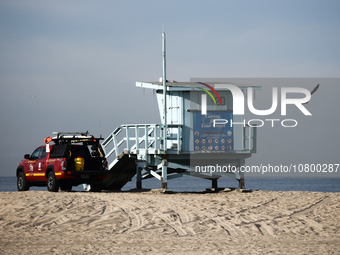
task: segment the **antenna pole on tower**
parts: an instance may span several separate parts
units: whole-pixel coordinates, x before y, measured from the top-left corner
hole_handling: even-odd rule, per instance
[[[167,107],[166,94],[167,90],[166,85],[166,41],[165,34],[163,31],[162,36],[162,44],[163,62],[163,79],[162,77],[163,85],[163,92],[164,110],[163,108],[164,114],[164,143],[165,141],[164,154],[168,153],[167,152],[167,148],[166,144],[167,136],[166,137],[167,131]]]
[[[163,140],[164,154],[167,154],[167,108],[166,95],[167,91],[166,84],[166,45],[165,41],[166,41],[165,37],[165,33],[163,31],[162,36],[162,43],[163,63],[163,79],[162,77],[163,85],[163,95],[164,109],[164,113],[163,136]],[[162,187],[163,189],[167,189],[167,160],[163,158],[162,167]]]

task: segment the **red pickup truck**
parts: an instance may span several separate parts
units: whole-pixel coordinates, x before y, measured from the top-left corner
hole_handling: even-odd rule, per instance
[[[24,159],[19,162],[16,172],[18,191],[24,191],[29,190],[30,186],[47,186],[48,191],[58,192],[59,188],[63,191],[71,191],[72,187],[81,184],[91,184],[91,191],[101,191],[103,179],[108,176],[108,164],[101,146],[99,142],[104,138],[96,138],[86,132],[53,132],[58,136],[45,138],[46,145],[40,146],[31,154],[25,154]]]

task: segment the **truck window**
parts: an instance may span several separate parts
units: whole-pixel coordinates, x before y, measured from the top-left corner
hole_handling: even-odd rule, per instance
[[[39,148],[35,150],[32,154],[31,159],[38,159],[42,148]]]
[[[41,148],[41,152],[39,158],[40,159],[42,159],[46,157],[46,147],[42,147],[44,148]]]
[[[67,150],[68,152],[69,145],[65,144],[56,144],[58,145],[54,145],[50,153],[50,157],[52,158],[65,157],[66,155]]]

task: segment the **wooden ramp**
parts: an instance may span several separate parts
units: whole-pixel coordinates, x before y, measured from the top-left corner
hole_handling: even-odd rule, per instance
[[[121,190],[121,189],[127,182],[131,181],[132,177],[136,174],[136,159],[134,158],[129,157],[129,154],[124,154],[122,153],[119,158],[115,165],[113,165],[109,171],[109,175],[103,182],[104,186],[103,190]]]

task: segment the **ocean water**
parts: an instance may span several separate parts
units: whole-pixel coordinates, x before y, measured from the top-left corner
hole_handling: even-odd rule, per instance
[[[325,192],[340,192],[340,178],[252,178],[245,178],[245,184],[247,189],[273,191],[302,191]],[[211,181],[209,180],[190,177],[184,177],[168,181],[168,188],[176,192],[194,192],[205,191],[206,189],[211,187]],[[16,182],[16,177],[0,177],[0,192],[13,191],[17,191]],[[218,180],[218,187],[238,188],[238,181],[230,178],[222,178]],[[161,188],[161,183],[157,179],[153,178],[151,179],[147,179],[142,182],[142,187],[146,189],[157,189]],[[134,178],[124,186],[122,190],[128,190],[136,188],[136,179]],[[73,191],[83,191],[83,186],[81,185],[72,188]],[[31,187],[30,190],[47,190],[47,187]]]

